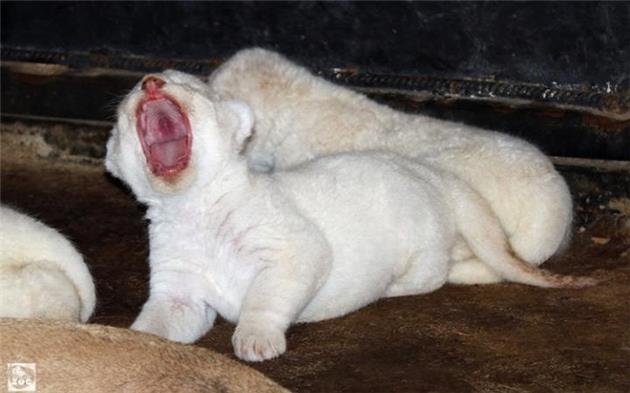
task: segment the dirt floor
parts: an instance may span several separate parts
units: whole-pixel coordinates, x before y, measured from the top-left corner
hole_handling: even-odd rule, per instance
[[[598,287],[581,290],[550,290],[511,284],[480,286],[448,286],[428,295],[383,300],[342,318],[292,327],[288,333],[288,352],[281,358],[252,366],[288,388],[302,392],[630,392],[630,231],[628,199],[621,198],[598,201],[596,197],[607,193],[583,182],[584,176],[578,168],[564,171],[579,202],[576,209],[576,233],[569,251],[545,264],[549,269],[560,272],[591,275],[604,280]],[[62,164],[45,160],[25,161],[12,159],[4,146],[1,176],[1,200],[34,215],[68,235],[84,254],[97,283],[98,303],[92,322],[123,327],[131,323],[147,296],[148,277],[146,224],[143,209],[121,185],[105,175],[99,165]],[[234,326],[220,319],[215,327],[197,345],[210,348],[233,357],[230,340]],[[619,187],[614,177],[606,183],[605,176],[595,176],[612,188],[620,188],[628,195],[627,177]]]

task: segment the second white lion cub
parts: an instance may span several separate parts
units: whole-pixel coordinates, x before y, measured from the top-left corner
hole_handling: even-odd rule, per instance
[[[258,48],[240,50],[210,76],[209,86],[223,98],[245,101],[253,110],[255,118],[255,131],[245,150],[251,167],[258,169],[285,168],[322,155],[352,151],[386,150],[453,173],[466,182],[486,200],[498,218],[516,255],[533,265],[539,265],[568,243],[572,218],[571,194],[562,176],[556,171],[548,158],[533,145],[515,137],[459,123],[416,114],[403,113],[373,101],[363,95],[315,76],[307,69],[274,52]],[[502,280],[464,242],[459,242],[452,256],[454,263],[449,274],[449,282],[463,284],[491,283]]]
[[[0,317],[25,318],[40,318],[59,319],[86,322],[94,310],[96,300],[94,283],[82,256],[64,236],[54,229],[26,215],[6,206],[0,205]]]
[[[353,153],[320,158],[292,169],[271,174],[251,173],[241,151],[252,130],[253,116],[246,104],[238,102],[218,102],[199,92],[204,87],[187,75],[171,71],[146,77],[123,101],[118,111],[118,120],[108,143],[106,165],[109,171],[129,184],[138,199],[148,205],[151,277],[150,297],[131,328],[182,342],[196,341],[211,328],[217,313],[238,325],[232,339],[236,356],[249,361],[259,361],[280,355],[286,350],[285,331],[294,322],[316,321],[346,314],[382,297],[426,293],[444,285],[449,271],[449,255],[458,235],[463,236],[478,256],[504,279],[533,285],[553,287],[579,287],[594,283],[589,279],[555,275],[531,266],[512,255],[500,224],[482,198],[452,175],[388,153]]]

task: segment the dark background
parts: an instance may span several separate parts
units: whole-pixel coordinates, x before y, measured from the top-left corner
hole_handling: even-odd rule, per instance
[[[249,46],[260,46],[280,52],[337,83],[369,94],[371,98],[402,110],[458,121],[515,135],[534,143],[549,155],[630,161],[630,2],[48,2],[1,2],[2,86],[2,120],[112,121],[116,104],[144,73],[173,68],[204,76],[236,51]],[[64,65],[60,69],[28,67],[32,64]]]
[[[596,85],[626,90],[630,85],[630,2],[620,2],[341,2],[158,2],[30,3],[2,2],[2,47],[86,52],[109,55],[141,55],[153,57],[202,60],[223,59],[242,47],[257,45],[274,49],[313,67],[360,67],[365,70],[398,74],[416,74],[449,77],[492,77],[523,82]]]

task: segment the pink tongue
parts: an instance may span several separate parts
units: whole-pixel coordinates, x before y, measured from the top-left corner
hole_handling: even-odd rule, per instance
[[[153,168],[154,172],[158,173],[167,170],[172,170],[184,163],[181,160],[185,159],[189,149],[187,135],[187,131],[184,118],[178,107],[169,100],[165,99],[151,101],[144,105],[146,124],[143,134],[144,141],[149,150],[149,160]]]
[[[157,143],[151,146],[150,147],[152,160],[156,161],[163,167],[169,168],[174,167],[177,163],[179,158],[184,157],[186,154],[187,147],[186,138],[182,138],[180,139],[161,143]]]

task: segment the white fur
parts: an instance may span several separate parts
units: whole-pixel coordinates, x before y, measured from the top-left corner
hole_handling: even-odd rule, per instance
[[[572,201],[568,187],[547,158],[533,145],[514,137],[454,122],[418,115],[405,114],[376,103],[359,94],[314,76],[307,70],[270,51],[256,48],[241,50],[211,75],[209,85],[224,98],[246,101],[255,113],[256,130],[247,151],[251,167],[258,170],[287,167],[321,155],[347,151],[372,150],[386,150],[430,163],[463,179],[488,201],[508,236],[511,246],[520,257],[535,265],[541,264],[568,242],[572,218]],[[449,278],[449,282],[474,284],[499,281],[499,277],[481,263],[465,244],[459,244],[452,259],[464,262],[454,265]]]
[[[237,324],[233,339],[236,356],[255,362],[277,356],[286,350],[284,333],[291,323],[320,320],[346,314],[382,297],[426,293],[445,284],[449,269],[449,256],[459,233],[500,277],[532,285],[565,286],[557,278],[539,271],[509,255],[507,242],[500,225],[483,199],[458,178],[443,171],[388,153],[349,153],[320,158],[289,170],[270,174],[249,172],[246,159],[239,153],[252,125],[252,115],[243,103],[215,101],[184,82],[179,74],[171,71],[156,76],[165,81],[164,92],[186,108],[193,134],[191,166],[177,179],[166,184],[149,171],[135,130],[135,106],[143,94],[135,88],[119,109],[118,123],[109,141],[106,163],[148,206],[150,245],[151,290],[149,299],[131,328],[190,343],[210,330],[217,313]]]
[[[95,302],[95,290],[92,278],[80,254],[66,238],[57,231],[30,217],[5,206],[0,206],[0,291],[1,295],[0,306],[0,316],[20,318],[45,318],[87,321],[94,310]]]

